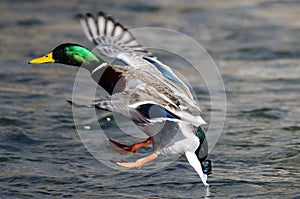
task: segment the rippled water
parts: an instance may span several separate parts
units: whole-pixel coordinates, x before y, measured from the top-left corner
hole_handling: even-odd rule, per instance
[[[59,198],[63,197],[82,198],[240,198],[300,198],[299,159],[300,104],[299,96],[300,70],[299,66],[300,8],[298,1],[218,1],[204,2],[192,1],[187,2],[159,1],[80,1],[41,1],[3,0],[0,4],[0,58],[0,105],[1,109],[0,122],[0,198]],[[197,40],[206,48],[218,65],[223,76],[227,97],[227,116],[222,135],[210,154],[210,158],[213,162],[213,174],[209,177],[210,189],[204,188],[196,174],[183,157],[168,166],[154,172],[125,172],[111,169],[97,161],[85,148],[81,142],[76,131],[71,108],[65,101],[71,98],[73,82],[76,74],[76,68],[58,65],[27,65],[28,60],[47,52],[62,42],[75,42],[91,47],[83,35],[73,16],[79,12],[97,12],[103,10],[131,27],[157,26],[170,28],[187,34]],[[209,96],[200,87],[199,92],[200,105],[209,110]],[[107,131],[115,131],[114,127],[104,121]]]

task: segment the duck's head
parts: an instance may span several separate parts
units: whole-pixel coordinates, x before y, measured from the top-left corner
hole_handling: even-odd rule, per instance
[[[93,53],[88,49],[85,47],[78,44],[68,43],[63,43],[65,44],[61,44],[52,50],[52,51],[45,55],[41,57],[29,61],[29,64],[35,64],[54,63],[58,63],[80,67],[82,64],[89,65],[95,65],[100,63],[100,59]]]

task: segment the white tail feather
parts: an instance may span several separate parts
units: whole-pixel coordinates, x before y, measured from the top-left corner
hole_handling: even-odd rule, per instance
[[[201,164],[197,157],[195,153],[187,151],[188,152],[185,152],[186,157],[191,166],[194,168],[200,177],[202,181],[205,186],[209,186],[209,184],[207,182],[207,175],[203,173]]]

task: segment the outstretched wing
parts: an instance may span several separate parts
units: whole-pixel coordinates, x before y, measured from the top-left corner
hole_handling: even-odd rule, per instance
[[[103,55],[108,57],[117,58],[120,52],[129,52],[141,55],[151,56],[151,53],[147,51],[145,47],[144,47],[138,42],[130,31],[118,22],[115,22],[113,18],[109,16],[106,16],[103,12],[99,12],[96,18],[91,14],[89,13],[85,15],[79,14],[78,13],[77,17],[86,37],[93,43],[97,46],[97,50]]]
[[[73,107],[78,108],[95,108],[111,112],[120,114],[128,118],[132,119],[132,121],[145,125],[145,124],[161,122],[166,121],[175,121],[179,122],[180,118],[169,111],[160,106],[156,104],[146,103],[148,104],[142,104],[139,106],[134,108],[126,105],[123,100],[113,100],[109,98],[105,98],[94,102],[95,103],[85,104],[77,104],[77,103],[70,100],[66,101],[69,102]]]
[[[149,121],[141,114],[133,109],[131,110],[129,110],[125,103],[121,100],[113,100],[105,98],[105,99],[98,100],[92,103],[88,104],[79,104],[75,102],[70,100],[68,101],[73,107],[78,108],[95,108],[111,112],[120,114],[128,118],[129,118],[133,119],[131,120],[138,123],[149,123]]]
[[[168,87],[172,92],[174,97],[177,98],[184,107],[191,107],[200,110],[197,105],[189,89],[177,76],[171,69],[170,67],[164,64],[150,54],[151,53],[137,41],[133,35],[129,30],[119,23],[114,21],[110,16],[106,16],[104,13],[100,12],[96,18],[91,14],[87,14],[85,15],[79,14],[78,18],[84,32],[88,39],[96,45],[96,50],[98,50],[100,54],[108,57],[115,58],[136,69],[140,69],[152,74],[160,81],[162,85]]]
[[[155,102],[153,97],[153,101],[149,100],[150,101],[134,102],[132,103],[130,99],[127,99],[132,95],[130,94],[117,93],[115,96],[108,97],[101,99],[89,104],[81,105],[71,101],[67,101],[75,107],[82,108],[95,108],[105,110],[111,112],[120,114],[126,117],[131,119],[135,122],[139,123],[143,125],[151,123],[155,123],[167,121],[180,122],[186,122],[193,125],[197,126],[202,125],[207,123],[199,116],[194,116],[187,112],[174,109],[169,106],[163,106]],[[137,93],[133,93],[134,96]]]

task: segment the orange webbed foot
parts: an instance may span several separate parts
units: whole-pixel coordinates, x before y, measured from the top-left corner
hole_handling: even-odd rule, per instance
[[[109,139],[109,148],[120,153],[122,155],[127,155],[131,153],[136,153],[139,148],[146,146],[152,143],[152,139],[150,138],[148,138],[148,139],[142,142],[135,143],[129,146],[128,145],[124,145],[111,139]]]
[[[114,163],[120,166],[126,167],[129,168],[138,168],[140,169],[144,164],[153,160],[157,158],[158,155],[157,152],[155,152],[151,154],[150,155],[143,158],[139,159],[134,162],[118,161],[111,161]]]
[[[113,140],[109,139],[109,144],[108,148],[114,151],[118,152],[122,155],[127,155],[131,154],[131,153],[130,149],[128,152],[127,146],[128,148],[129,146],[124,145],[117,142]]]

